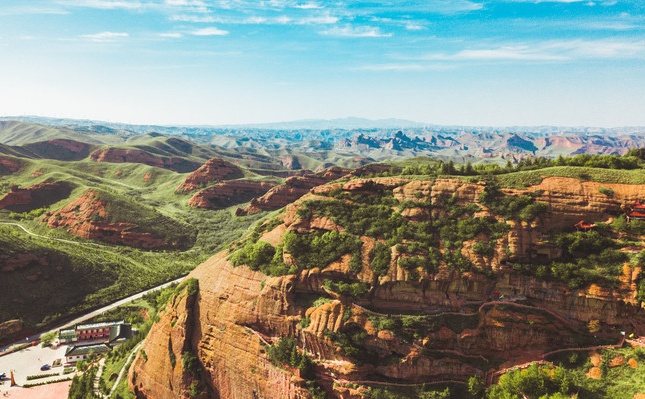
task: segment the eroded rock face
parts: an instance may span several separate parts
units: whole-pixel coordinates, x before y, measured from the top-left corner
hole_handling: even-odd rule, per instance
[[[42,221],[52,228],[67,227],[69,233],[73,234],[85,239],[102,241],[114,244],[125,245],[145,249],[153,249],[168,248],[170,244],[148,232],[131,231],[138,225],[128,222],[108,222],[103,220],[110,216],[107,212],[108,204],[99,199],[95,191],[89,190],[58,211],[46,215]]]
[[[193,333],[195,318],[194,313],[195,295],[189,295],[184,291],[171,299],[157,324],[160,328],[150,332],[149,337],[139,352],[130,370],[130,388],[138,397],[173,398],[190,398],[190,385],[195,380],[194,375],[184,368],[184,354],[190,351],[190,337]],[[154,363],[154,368],[149,367],[153,364],[148,362],[149,358],[162,360]],[[159,377],[163,378],[164,384],[157,384]],[[208,397],[205,392],[200,397],[204,398]]]
[[[94,151],[90,155],[90,159],[97,162],[124,163],[139,163],[180,172],[191,172],[202,166],[197,162],[191,161],[178,157],[164,157],[154,155],[142,150],[136,149],[110,148],[105,148]]]
[[[243,171],[238,167],[221,159],[213,158],[208,161],[186,177],[185,181],[175,190],[178,192],[189,192],[207,184],[223,180],[228,180],[237,179],[243,177],[244,175]]]
[[[573,291],[564,284],[518,274],[504,264],[509,258],[508,247],[516,258],[529,257],[534,249],[555,250],[543,242],[543,236],[554,224],[570,230],[582,214],[589,221],[604,221],[616,216],[621,204],[645,196],[645,186],[601,185],[615,191],[612,199],[598,191],[598,185],[583,183],[576,185],[568,179],[550,177],[538,186],[516,192],[543,190],[538,199],[547,203],[547,213],[531,222],[508,221],[510,232],[498,240],[493,256],[484,260],[472,250],[473,242],[464,242],[462,254],[479,269],[496,274],[494,279],[482,273],[460,272],[442,263],[435,274],[419,270],[413,272],[400,267],[397,260],[405,255],[392,246],[390,267],[383,276],[374,276],[369,263],[369,254],[376,243],[375,238],[363,237],[361,271],[351,271],[351,255],[347,254],[321,269],[303,270],[294,275],[269,277],[242,266],[235,268],[228,262],[226,253],[217,254],[191,273],[200,283],[200,295],[193,309],[195,329],[185,340],[204,366],[203,380],[218,398],[310,398],[295,370],[276,368],[269,360],[263,344],[276,343],[280,337],[294,337],[299,347],[315,359],[315,379],[326,391],[329,398],[362,398],[361,392],[341,385],[345,383],[381,380],[402,383],[448,380],[466,381],[472,375],[484,375],[494,369],[494,361],[539,360],[543,354],[565,347],[578,347],[581,339],[595,340],[584,332],[588,321],[595,320],[615,328],[645,334],[645,313],[636,298],[637,283],[641,270],[625,264],[616,288],[608,289],[593,285]],[[320,187],[301,199],[329,198],[320,195],[335,189],[365,194],[391,190],[399,201],[417,201],[427,205],[411,208],[420,210],[408,215],[410,221],[424,221],[444,211],[440,206],[450,197],[459,204],[477,203],[484,186],[455,179],[416,181],[396,178],[355,179],[347,183]],[[155,353],[144,363],[139,359],[131,371],[131,385],[138,386],[140,398],[180,398],[184,389],[164,376],[167,353]],[[313,217],[305,221],[299,219],[297,203],[288,207],[282,218],[283,224],[263,236],[275,246],[279,241],[278,236],[289,230],[305,233],[316,230],[342,231],[342,227],[327,218]],[[369,294],[357,299],[330,291],[325,286],[324,280],[341,278],[368,284],[371,288]],[[349,355],[333,337],[337,334],[350,336],[360,332],[360,354]],[[168,321],[162,318],[148,339],[167,344]],[[415,315],[425,316],[415,334],[404,335],[396,326],[420,323]],[[285,253],[284,264],[293,265],[294,258]],[[492,213],[482,205],[481,215],[492,218]],[[386,325],[379,324],[380,319],[395,321]],[[327,299],[315,305],[313,299],[322,297]],[[354,356],[364,356],[360,367]],[[429,203],[433,212],[424,212]]]
[[[336,167],[332,167],[322,172],[310,175],[302,176],[294,176],[287,178],[284,184],[274,187],[261,197],[252,199],[250,204],[246,208],[237,210],[236,214],[241,215],[247,215],[256,213],[265,210],[273,210],[278,209],[298,199],[315,187],[339,178],[347,174],[348,170]]]
[[[282,299],[273,300],[273,296],[282,297],[281,289],[270,283],[264,286],[271,298],[257,298],[265,275],[243,268],[206,268],[190,276],[200,279],[199,299],[193,308],[194,328],[192,335],[186,336],[175,332],[181,330],[181,324],[187,311],[180,307],[165,314],[151,332],[143,347],[147,357],[147,362],[138,355],[130,371],[130,384],[140,398],[174,398],[183,397],[186,387],[175,378],[177,370],[171,370],[169,358],[169,341],[178,346],[186,345],[197,354],[204,370],[203,377],[212,394],[208,397],[223,398],[309,398],[306,391],[293,381],[293,374],[272,365],[266,356],[260,356],[264,349],[261,338],[247,326],[275,322],[277,331],[287,333],[292,325],[283,316],[284,307],[289,305]],[[226,254],[222,253],[205,262],[210,265],[225,263]],[[177,366],[182,362],[181,354],[177,353]],[[172,320],[178,320],[172,328]],[[168,375],[173,376],[169,382]]]
[[[1,156],[0,157],[0,171],[2,171],[2,168],[12,173],[17,171],[20,170],[21,166],[20,162],[12,158]]]
[[[220,182],[211,187],[200,191],[193,196],[188,202],[189,206],[193,207],[209,209],[223,209],[230,206],[246,202],[256,197],[264,194],[272,188],[275,184],[268,182],[236,180],[234,181]]]
[[[54,182],[52,183],[45,182],[24,188],[16,186],[12,186],[10,192],[0,199],[0,209],[8,209],[14,211],[23,211],[49,205],[59,200],[68,196],[71,191],[70,185],[63,182]]]

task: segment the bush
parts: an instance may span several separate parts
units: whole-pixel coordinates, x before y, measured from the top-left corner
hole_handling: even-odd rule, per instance
[[[359,298],[365,295],[369,290],[369,285],[365,283],[359,282],[354,282],[350,283],[343,281],[339,281],[325,280],[322,285],[327,289],[345,296],[349,296],[355,298]]]
[[[196,355],[189,351],[185,351],[182,355],[182,362],[183,370],[192,374],[196,374],[200,371],[201,367],[199,359]]]
[[[307,234],[298,234],[292,231],[288,231],[283,237],[283,241],[284,249],[296,259],[299,267],[306,269],[317,267],[323,268],[332,262],[337,260],[342,256],[351,252],[353,258],[360,262],[360,250],[362,246],[362,241],[357,237],[350,234],[333,231],[319,232],[315,232]]]
[[[598,190],[600,193],[610,198],[613,198],[614,196],[614,190],[610,188],[599,187]]]
[[[376,241],[374,248],[370,251],[369,255],[370,261],[373,273],[377,276],[381,276],[387,274],[390,266],[391,258],[391,249],[386,245]]]

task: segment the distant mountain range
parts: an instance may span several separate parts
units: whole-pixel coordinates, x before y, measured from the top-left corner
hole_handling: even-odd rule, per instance
[[[76,140],[85,143],[111,145],[127,142],[142,134],[178,137],[220,152],[233,152],[254,157],[261,156],[267,159],[281,159],[282,164],[310,169],[333,165],[354,167],[362,164],[420,156],[428,156],[458,162],[515,162],[522,158],[532,156],[556,157],[560,155],[593,154],[624,154],[629,148],[645,147],[645,127],[604,128],[539,126],[535,127],[467,127],[428,125],[412,121],[393,119],[373,120],[354,118],[327,120],[308,120],[280,123],[220,126],[181,126],[135,125],[96,121],[23,116],[0,118],[4,127],[0,129],[0,143],[13,146],[31,144],[54,138]],[[23,123],[8,125],[9,121],[17,121]]]

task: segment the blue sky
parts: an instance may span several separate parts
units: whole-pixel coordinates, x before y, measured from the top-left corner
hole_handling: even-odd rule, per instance
[[[436,124],[502,126],[519,125],[618,126],[645,125],[645,2],[641,0],[429,0],[377,1],[255,0],[0,0],[0,115],[33,115],[95,119],[118,122],[168,124],[221,124],[271,122],[317,118],[330,119],[352,116],[376,119],[401,118]]]

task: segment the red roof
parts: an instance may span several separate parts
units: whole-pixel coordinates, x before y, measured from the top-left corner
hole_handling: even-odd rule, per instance
[[[580,221],[574,225],[574,227],[582,229],[591,229],[596,227],[596,224],[588,222],[584,220],[582,220]]]
[[[642,212],[633,210],[633,211],[628,212],[626,215],[631,218],[641,218],[645,219],[645,212]]]
[[[645,210],[645,204],[643,204],[639,201],[637,201],[633,206],[632,204],[632,209],[634,209]]]

